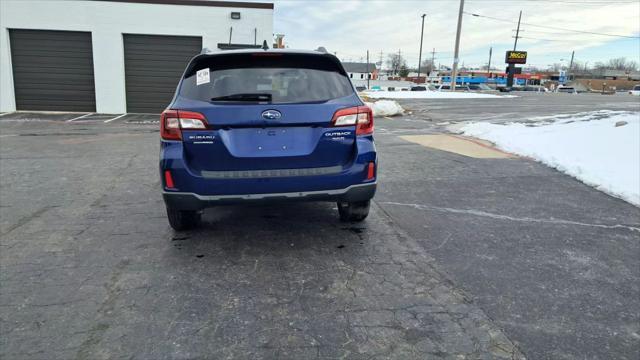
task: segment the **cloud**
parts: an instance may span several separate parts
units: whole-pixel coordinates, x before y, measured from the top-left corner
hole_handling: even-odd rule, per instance
[[[447,63],[452,62],[459,1],[455,0],[414,1],[410,0],[382,1],[315,1],[275,0],[275,32],[286,34],[285,41],[289,47],[313,49],[323,45],[342,59],[360,60],[370,50],[373,58],[378,59],[381,50],[383,55],[401,50],[411,65],[417,64],[420,37],[421,13],[427,13],[423,46],[423,58],[427,57],[432,48],[436,49],[437,62]],[[533,1],[467,0],[464,11],[504,19],[511,19],[516,23],[519,10],[523,11],[523,23],[632,36],[640,36],[640,2],[583,0]],[[522,25],[522,37],[519,41],[519,48],[530,51],[530,58],[540,62],[554,62],[558,54],[606,45],[620,38],[567,32]],[[489,46],[494,46],[494,55],[512,46],[516,24],[464,15],[461,43],[461,59],[469,63],[484,63]],[[623,44],[628,50],[628,58],[640,58],[640,39],[630,39]],[[600,61],[608,59],[608,54],[602,52]]]

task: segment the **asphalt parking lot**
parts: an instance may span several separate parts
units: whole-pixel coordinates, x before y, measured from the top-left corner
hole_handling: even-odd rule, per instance
[[[202,228],[175,234],[166,223],[157,168],[158,144],[157,115],[110,114],[5,114],[0,117],[0,359],[130,359],[275,358],[423,359],[428,358],[637,359],[640,348],[640,209],[526,158],[479,159],[429,148],[405,140],[399,136],[442,133],[448,123],[471,120],[507,121],[547,115],[605,109],[640,110],[639,99],[621,96],[550,94],[525,94],[517,98],[465,100],[401,100],[410,116],[376,119],[376,140],[380,158],[379,187],[369,218],[362,224],[340,224],[334,204],[296,204],[269,206],[231,206],[207,210]]]

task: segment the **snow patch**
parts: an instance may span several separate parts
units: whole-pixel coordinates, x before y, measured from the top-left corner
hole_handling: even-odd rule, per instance
[[[366,103],[373,111],[373,116],[387,116],[404,115],[404,109],[395,101],[391,100],[380,100],[372,103],[367,101]]]
[[[532,158],[578,179],[583,182],[609,194],[623,199],[640,207],[640,112],[608,111],[598,111],[571,115],[534,118],[543,122],[531,124],[521,123],[493,124],[481,122],[468,124],[459,129],[461,133],[490,141],[503,150]],[[614,126],[621,121],[628,122],[623,126]]]
[[[362,93],[368,97],[378,99],[382,98],[389,99],[460,99],[483,98],[513,98],[518,96],[512,95],[498,95],[479,93],[468,92],[432,91],[366,91]]]

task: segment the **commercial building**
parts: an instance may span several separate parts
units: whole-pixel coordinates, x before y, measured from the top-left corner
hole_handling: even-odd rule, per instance
[[[114,113],[159,113],[170,101],[178,81],[188,61],[204,48],[215,50],[259,46],[265,41],[271,45],[273,40],[273,3],[184,0],[54,0],[43,1],[23,0],[19,1],[0,1],[0,111],[30,110]]]
[[[378,70],[376,64],[372,63],[346,62],[341,62],[349,76],[353,80],[366,80],[368,76],[368,78],[374,80],[378,79]]]

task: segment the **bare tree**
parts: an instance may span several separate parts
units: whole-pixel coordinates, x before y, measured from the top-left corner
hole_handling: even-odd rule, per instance
[[[574,61],[571,71],[574,74],[587,74],[591,72],[591,68],[588,66],[588,62],[576,61]]]
[[[619,57],[621,58],[617,58],[611,59],[609,60],[606,66],[609,69],[627,71],[631,71],[636,70],[638,66],[637,62],[633,61],[627,61],[627,59],[623,57]]]
[[[428,75],[429,74],[433,71],[435,70],[435,66],[432,60],[430,59],[425,59],[427,60],[423,60],[421,67],[422,72]]]
[[[392,72],[394,75],[397,74],[402,66],[406,67],[406,60],[399,54],[394,54],[389,54],[386,62],[387,66]]]

